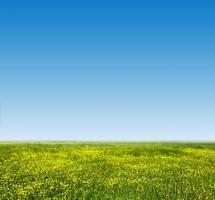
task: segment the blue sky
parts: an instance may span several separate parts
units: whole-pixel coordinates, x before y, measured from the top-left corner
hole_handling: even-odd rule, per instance
[[[152,1],[41,1],[10,1],[2,0],[0,6],[0,140],[144,140],[215,140],[215,19],[215,3],[211,1],[160,1],[156,0]]]

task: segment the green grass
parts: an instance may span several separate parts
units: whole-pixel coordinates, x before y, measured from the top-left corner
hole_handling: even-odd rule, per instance
[[[197,143],[192,143],[188,144],[184,143],[179,144],[175,143],[0,143],[0,199],[33,199],[37,200],[42,199],[99,199],[103,200],[108,199],[146,199],[151,200],[158,199],[162,200],[169,199],[186,200],[184,199],[196,200],[200,199],[205,200],[209,199],[211,200],[215,199],[215,144]]]

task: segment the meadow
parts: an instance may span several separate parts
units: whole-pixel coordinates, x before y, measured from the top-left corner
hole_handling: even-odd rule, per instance
[[[105,143],[59,143],[0,143],[0,199],[33,199],[37,200],[44,199],[93,199],[98,200],[115,199],[132,199],[161,200],[211,200],[215,199],[215,144],[211,143]]]

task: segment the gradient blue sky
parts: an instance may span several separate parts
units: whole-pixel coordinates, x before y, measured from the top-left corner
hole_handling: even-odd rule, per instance
[[[29,1],[1,0],[0,6],[0,140],[144,140],[215,140],[215,4],[213,0],[197,1],[186,0],[174,1],[161,0],[143,1],[64,1],[45,0]]]

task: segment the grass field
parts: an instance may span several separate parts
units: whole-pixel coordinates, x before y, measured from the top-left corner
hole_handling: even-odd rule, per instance
[[[194,143],[192,144],[160,143],[59,143],[0,143],[0,199],[33,199],[37,200],[42,199],[99,199],[103,200],[108,199],[147,199],[151,200],[158,199],[163,200],[167,199],[171,200],[174,199],[183,200],[188,199],[192,200],[199,199],[205,200],[210,199],[215,199],[215,144],[200,144]]]

